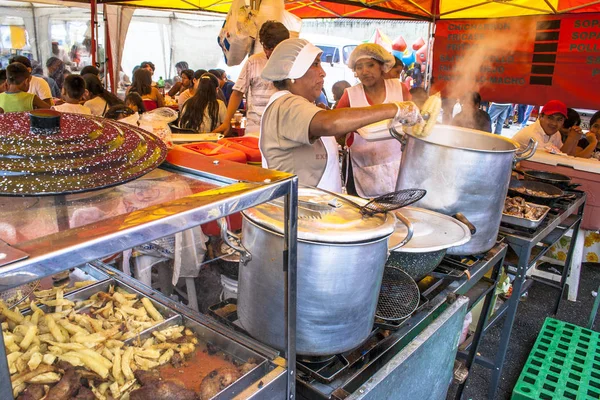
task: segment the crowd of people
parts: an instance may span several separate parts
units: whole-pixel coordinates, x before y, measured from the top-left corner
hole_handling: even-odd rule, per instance
[[[569,108],[562,102],[558,100],[550,101],[542,107],[536,120],[531,124],[527,124],[534,106],[525,106],[509,104],[491,103],[486,112],[482,108],[482,102],[480,94],[476,92],[468,92],[459,101],[461,109],[451,120],[451,125],[484,131],[497,134],[502,134],[502,129],[510,126],[505,118],[513,119],[513,111],[518,118],[514,121],[521,127],[512,139],[525,146],[531,137],[538,142],[538,147],[555,154],[562,153],[575,157],[600,159],[600,149],[598,145],[600,140],[600,112],[596,112],[590,119],[589,131],[584,134],[581,125],[581,117],[575,109]]]
[[[399,141],[392,139],[370,143],[354,132],[365,125],[392,118],[409,125],[421,121],[419,110],[429,96],[423,87],[406,84],[406,68],[399,59],[379,45],[367,43],[357,46],[350,55],[348,64],[360,82],[354,86],[345,81],[336,82],[332,88],[334,103],[329,104],[323,90],[325,72],[321,67],[321,50],[305,40],[293,38],[282,22],[268,21],[262,25],[258,37],[263,50],[247,59],[236,82],[229,81],[225,71],[218,69],[192,69],[186,61],[176,63],[177,78],[169,88],[161,78],[154,80],[155,65],[148,60],[133,69],[133,78],[122,101],[104,88],[97,68],[88,66],[78,75],[67,72],[64,54],[56,53],[46,61],[47,75],[43,75],[41,66],[22,56],[14,57],[7,69],[0,72],[0,109],[9,112],[51,107],[62,112],[73,112],[119,119],[165,106],[166,100],[175,99],[179,113],[177,125],[182,131],[229,133],[237,111],[244,107],[247,120],[245,135],[259,137],[264,167],[298,174],[301,183],[339,191],[344,183],[349,193],[369,198],[394,191],[399,167],[401,150]],[[537,140],[544,148],[580,157],[599,157],[600,122],[598,112],[592,118],[589,132],[582,138],[579,114],[559,101],[551,101],[543,107],[536,122],[525,127],[531,108],[522,108],[523,128],[513,139],[525,145],[530,138]],[[484,112],[481,96],[474,91],[460,98],[461,111],[448,121],[454,125],[490,132],[502,129],[506,111],[514,106],[493,103]],[[347,149],[342,175],[338,161],[338,144]],[[447,102],[444,106],[445,120],[453,105]]]

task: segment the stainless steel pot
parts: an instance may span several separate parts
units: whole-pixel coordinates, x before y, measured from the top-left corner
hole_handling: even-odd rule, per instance
[[[396,221],[392,213],[363,218],[357,208],[339,200],[340,207],[324,214],[322,219],[298,220],[297,275],[297,317],[296,346],[298,354],[314,356],[340,353],[360,345],[369,335],[372,329],[385,264],[388,254],[388,239],[394,230]],[[238,315],[241,326],[254,337],[278,349],[284,349],[284,294],[282,212],[272,205],[268,204],[244,211],[242,227],[242,244],[251,256],[245,265],[240,264],[238,300]],[[307,189],[300,189],[299,198],[307,201]],[[315,191],[308,191],[313,196]]]
[[[437,125],[429,137],[421,138],[407,134],[400,137],[403,149],[401,165],[396,188],[401,189],[417,187],[427,190],[427,195],[414,205],[448,215],[463,214],[476,228],[476,232],[468,243],[448,249],[448,254],[463,255],[482,253],[493,247],[498,233],[504,201],[507,193],[513,163],[531,157],[538,144],[532,140],[527,148],[521,151],[517,143],[501,136],[459,127]],[[398,138],[397,132],[394,136]]]

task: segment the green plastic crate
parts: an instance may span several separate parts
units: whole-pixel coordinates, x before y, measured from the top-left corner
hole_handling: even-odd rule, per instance
[[[512,400],[547,399],[600,399],[600,337],[599,333],[575,325],[547,317],[539,334],[512,394]]]

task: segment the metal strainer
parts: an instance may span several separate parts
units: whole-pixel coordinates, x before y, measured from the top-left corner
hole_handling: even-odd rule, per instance
[[[389,193],[376,197],[360,208],[360,212],[364,215],[371,215],[395,210],[412,204],[418,201],[426,195],[427,191],[423,189],[405,189]]]
[[[0,299],[10,308],[12,308],[23,302],[24,300],[28,299],[31,294],[38,288],[40,284],[40,280],[35,280],[24,285],[18,286],[2,292],[0,292]]]
[[[376,317],[386,321],[397,321],[406,318],[412,314],[418,306],[420,297],[419,289],[416,283],[407,273],[396,267],[386,266],[385,268],[376,311]]]

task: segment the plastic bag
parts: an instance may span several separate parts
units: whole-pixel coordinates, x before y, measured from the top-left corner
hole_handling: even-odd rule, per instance
[[[266,21],[277,21],[282,23],[290,31],[290,38],[298,38],[299,36],[302,25],[302,20],[295,15],[285,10],[285,5],[283,0],[263,0],[261,3],[258,14],[256,18],[256,24],[259,30]],[[259,41],[255,41],[252,53],[254,54],[264,51]]]
[[[255,20],[255,16],[250,7],[246,5],[245,0],[233,0],[232,5],[218,37],[218,43],[222,50],[224,55],[225,61],[228,66],[240,65],[251,49],[258,32]]]
[[[177,112],[168,107],[161,107],[145,113],[141,117],[139,121],[139,127],[147,131],[152,133],[161,139],[166,144],[169,149],[173,147],[171,128],[170,130],[168,123],[175,121],[178,117]]]

